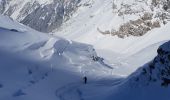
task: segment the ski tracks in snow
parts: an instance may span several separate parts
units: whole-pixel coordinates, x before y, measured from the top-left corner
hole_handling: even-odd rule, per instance
[[[12,96],[14,97],[18,97],[24,95],[28,95],[23,91],[35,85],[48,78],[48,77],[51,72],[52,71],[49,71],[45,73],[37,80],[33,80],[29,81],[30,82],[23,87],[20,87],[19,89],[14,92]]]
[[[103,79],[95,81],[93,81],[87,84],[77,83],[71,83],[66,85],[62,87],[57,89],[55,93],[55,94],[59,99],[60,100],[85,100],[85,99],[88,94],[87,90],[90,91],[91,91],[91,88],[93,92],[93,88],[97,88],[100,92],[102,88],[105,87],[115,86],[119,85],[123,80],[123,78],[120,78],[116,79]]]
[[[67,84],[67,85],[62,87],[58,89],[57,89],[55,93],[57,97],[61,100],[84,100],[82,97],[82,91],[78,88],[82,85],[79,83],[70,83],[72,84]]]

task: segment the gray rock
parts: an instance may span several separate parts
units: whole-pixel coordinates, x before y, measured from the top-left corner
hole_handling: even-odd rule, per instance
[[[38,1],[30,2],[26,2],[26,3],[20,11],[19,14],[16,19],[17,20],[22,23],[35,29],[42,32],[51,32],[51,31],[60,27],[64,21],[68,20],[78,7],[78,5],[80,2],[80,0],[71,0],[67,1],[63,0],[54,0],[52,3],[48,4],[44,4],[42,5],[37,2]],[[11,5],[7,5],[13,0],[3,0],[0,4],[0,13],[13,17],[12,14],[14,14],[17,9],[20,5],[19,3],[17,4]],[[8,9],[7,8],[6,10],[7,6],[9,6]]]

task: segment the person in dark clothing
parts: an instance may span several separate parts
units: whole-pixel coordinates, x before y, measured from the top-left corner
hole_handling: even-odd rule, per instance
[[[83,78],[84,80],[85,85],[87,82],[87,77],[86,76]]]

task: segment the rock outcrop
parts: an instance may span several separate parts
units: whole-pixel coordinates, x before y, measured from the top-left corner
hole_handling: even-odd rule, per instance
[[[157,51],[158,55],[154,58],[154,60],[149,63],[145,65],[139,69],[128,78],[130,78],[130,82],[134,84],[134,83],[138,85],[140,84],[141,85],[148,85],[153,83],[157,83],[164,87],[166,87],[170,85],[170,41],[168,42],[167,42],[161,46],[159,48]]]
[[[39,31],[44,32],[50,32],[55,29],[59,28],[63,22],[69,19],[73,13],[78,7],[78,3],[79,4],[81,0],[53,0],[52,2],[48,3],[41,4],[36,0],[31,0],[25,1],[21,0],[14,2],[16,1],[10,0],[2,0],[0,4],[0,13],[11,17],[28,26]]]
[[[161,27],[161,24],[166,24],[170,18],[169,10],[170,8],[170,1],[168,0],[146,0],[142,1],[134,1],[133,3],[129,3],[128,1],[123,2],[119,5],[117,5],[114,1],[113,4],[113,11],[117,16],[122,17],[123,20],[127,20],[122,24],[121,23],[118,29],[114,29],[103,31],[102,31],[98,28],[97,30],[101,33],[105,35],[108,34],[110,34],[114,36],[118,36],[119,38],[123,38],[131,36],[142,36],[152,29]],[[138,17],[136,20],[136,18],[128,20],[129,18],[129,16]]]

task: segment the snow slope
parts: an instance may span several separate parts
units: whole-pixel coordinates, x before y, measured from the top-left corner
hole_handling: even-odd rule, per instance
[[[132,0],[124,0],[126,1],[118,0],[113,0],[115,1],[109,0],[102,1],[100,0],[89,0],[92,1],[88,4],[91,6],[81,6],[78,10],[69,21],[67,21],[62,27],[60,31],[56,30],[55,34],[61,36],[77,41],[94,45],[96,49],[107,50],[112,51],[118,53],[135,53],[148,46],[155,43],[168,39],[169,35],[166,31],[166,33],[155,32],[160,31],[164,29],[164,28],[170,26],[168,25],[162,27],[163,29],[155,29],[151,31],[144,36],[140,37],[130,37],[123,39],[116,37],[112,37],[109,35],[105,36],[99,33],[97,29],[98,28],[99,28],[104,31],[105,30],[110,30],[114,27],[116,29],[120,27],[120,25],[130,20],[134,20],[138,18],[143,14],[138,14],[126,15],[124,19],[120,16],[117,15],[117,12],[114,13],[112,7],[114,1],[117,6],[117,10],[121,8],[119,7],[122,3],[122,2],[126,4],[132,4],[137,2],[138,1]],[[142,5],[143,3],[137,3],[137,8],[141,4],[144,9],[145,8],[149,13],[148,6],[144,5]],[[155,40],[155,39],[159,37],[161,39]],[[138,46],[142,47],[140,48],[136,47]],[[160,34],[165,34],[160,36]]]
[[[103,31],[108,30],[117,29],[123,24],[129,21],[130,20],[135,20],[141,17],[144,13],[145,12],[151,12],[154,14],[163,12],[163,11],[160,4],[160,7],[155,7],[153,11],[149,8],[153,6],[151,4],[151,0],[146,1],[128,0],[84,0],[79,3],[83,5],[79,7],[79,8],[73,15],[70,20],[69,20],[62,25],[60,30],[55,30],[52,34],[66,38],[76,41],[93,45],[99,55],[103,57],[105,60],[105,62],[109,63],[114,68],[113,73],[121,75],[128,75],[134,71],[140,66],[149,61],[155,56],[156,56],[156,52],[155,52],[160,45],[170,39],[169,29],[170,25],[169,23],[165,25],[161,24],[161,28],[156,28],[150,31],[144,35],[140,37],[132,37],[134,36],[127,37],[123,39],[116,36],[106,35],[101,34],[98,30],[98,28]],[[124,11],[124,9],[120,7],[124,4],[126,4],[132,6],[132,11],[137,12],[139,13],[132,14],[128,14],[123,16],[119,16],[120,11]],[[113,1],[116,6],[115,10],[113,10]],[[83,6],[84,2],[87,2],[88,5]],[[147,55],[145,56],[139,57],[139,55]],[[135,62],[133,61],[137,58],[139,59]],[[146,52],[143,50],[148,49],[150,49]],[[154,19],[152,20],[156,20],[158,19]]]
[[[97,28],[104,30],[110,30],[113,28],[118,28],[122,24],[131,19],[136,19],[141,15],[127,15],[125,19],[113,14],[114,13],[112,7],[113,1],[109,0],[82,0],[82,4],[72,18],[65,23],[60,30],[56,31],[50,35],[41,33],[31,29],[8,18],[0,15],[0,70],[0,94],[0,99],[5,100],[79,100],[110,100],[114,99],[119,100],[125,100],[128,98],[132,100],[162,99],[167,100],[169,99],[169,87],[160,86],[163,81],[161,76],[157,77],[156,82],[148,81],[152,75],[151,72],[144,76],[140,73],[144,73],[142,68],[147,68],[147,72],[151,71],[148,64],[138,70],[127,78],[119,76],[127,76],[146,63],[153,60],[156,55],[156,51],[160,45],[170,39],[169,29],[170,25],[169,23],[157,29],[153,29],[143,36],[139,37],[128,37],[124,39],[118,38],[117,36],[103,35],[98,32]],[[153,75],[160,75],[160,66],[163,70],[168,71],[169,61],[166,59],[169,55],[164,55],[162,59],[159,54],[156,58],[164,60],[159,60]],[[84,85],[82,78],[85,74],[88,78],[88,84]],[[119,4],[123,2],[128,3],[123,0],[116,0],[117,4]],[[159,63],[165,60],[168,62],[160,65]],[[59,38],[58,35],[65,38],[68,39]],[[79,42],[70,41],[70,39],[74,40]],[[142,2],[141,7],[145,6]],[[84,43],[92,44],[91,45],[83,44]],[[132,0],[132,3],[137,0]],[[169,76],[164,78],[169,78]],[[94,51],[97,50],[97,53]]]
[[[169,96],[170,88],[169,86],[170,82],[170,74],[169,72],[170,68],[169,64],[170,66],[170,41],[169,41],[161,45],[157,51],[157,56],[150,62],[146,64],[142,67],[140,68],[127,78],[126,81],[119,86],[116,92],[114,90],[116,89],[113,89],[113,94],[108,94],[111,95],[108,99],[107,97],[107,100],[111,100],[114,98],[117,100],[126,100],[126,98],[129,98],[131,100],[158,100],[162,99],[165,100],[169,100]],[[119,89],[121,90],[118,90]]]
[[[50,36],[46,34],[38,32],[16,22],[6,17],[0,15],[0,75],[0,99],[3,100],[36,100],[34,99],[41,100],[60,100],[60,97],[55,95],[56,90],[66,85],[69,86],[69,84],[78,84],[80,85],[84,83],[82,77],[86,75],[88,77],[90,76],[89,80],[93,79],[94,80],[100,79],[111,75],[111,68],[106,64],[102,60],[102,58],[98,57],[95,51],[91,45],[84,44],[71,41],[67,40],[57,37]]]
[[[161,71],[168,72],[169,64],[168,58],[169,52],[169,42],[159,48],[163,48],[163,51],[158,51],[159,55],[154,60],[142,67],[134,73],[127,78],[122,78],[114,76],[111,76],[111,69],[107,66],[101,64],[104,64],[98,61],[97,62],[92,59],[92,56],[97,56],[95,52],[91,46],[66,40],[58,37],[53,37],[46,34],[40,33],[15,22],[7,17],[0,16],[0,38],[0,81],[0,99],[5,100],[33,100],[37,99],[44,100],[106,100],[127,100],[127,98],[134,100],[152,100],[150,99],[158,100],[162,99],[165,100],[169,100],[169,94],[170,90],[168,86],[164,82],[163,78],[169,78],[169,74],[161,75]],[[165,41],[158,43],[144,49],[135,55],[135,58],[141,57],[144,59],[149,59],[143,55],[145,54],[152,53],[154,57],[152,49],[157,47]],[[83,82],[82,78],[85,74],[88,78],[88,83],[85,85]],[[154,67],[149,67],[151,63],[155,63],[155,69],[152,69],[152,75],[149,69]],[[129,57],[129,60],[134,60],[137,64],[138,60],[130,57]],[[143,74],[143,68],[146,68],[147,74]],[[162,59],[167,62],[163,64],[160,59]],[[152,76],[151,80],[149,80],[149,76]],[[9,22],[7,24],[2,22]]]
[[[56,90],[56,95],[60,96],[62,99],[60,100],[128,100],[163,100],[169,100],[170,84],[170,72],[169,74],[170,68],[170,41],[169,41],[160,46],[158,50],[158,55],[151,62],[147,63],[125,79],[118,78],[114,78],[91,82],[85,85],[73,85],[62,88],[60,91]]]

